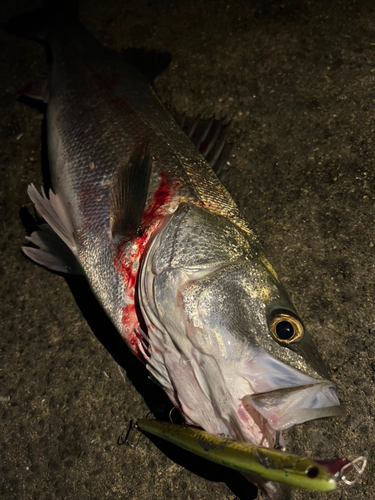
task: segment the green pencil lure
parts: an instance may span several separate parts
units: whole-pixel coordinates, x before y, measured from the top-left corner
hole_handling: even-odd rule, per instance
[[[243,442],[236,441],[211,434],[197,428],[173,424],[145,418],[132,421],[132,426],[168,441],[186,450],[211,461],[239,471],[239,472],[255,474],[267,480],[283,483],[293,486],[315,491],[328,491],[336,488],[337,480],[343,480],[347,485],[356,482],[348,479],[344,474],[353,468],[359,476],[363,471],[366,465],[366,459],[362,456],[351,462],[347,460],[336,459],[319,462],[282,451],[258,446]]]

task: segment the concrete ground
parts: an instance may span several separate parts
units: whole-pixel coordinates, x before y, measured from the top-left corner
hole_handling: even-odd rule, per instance
[[[251,222],[306,325],[328,363],[342,402],[347,405],[347,417],[306,423],[286,433],[289,450],[314,458],[369,456],[369,466],[362,479],[352,488],[342,485],[334,492],[322,494],[296,490],[294,499],[375,500],[374,448],[375,312],[374,302],[375,246],[374,178],[375,174],[375,12],[374,2],[286,0],[282,1],[208,0],[162,1],[87,0],[81,3],[81,19],[105,45],[118,49],[133,46],[168,50],[172,56],[171,66],[156,82],[156,90],[168,107],[194,115],[225,117],[232,120],[233,156],[225,184]],[[0,498],[25,500],[180,499],[187,500],[254,499],[257,493],[242,477],[140,434],[134,450],[116,442],[131,417],[145,416],[149,410],[166,419],[170,406],[164,394],[150,382],[140,364],[133,359],[89,293],[84,280],[58,277],[31,263],[19,251],[30,223],[31,206],[26,193],[28,183],[41,184],[45,151],[41,137],[43,114],[17,100],[17,89],[36,78],[43,65],[44,53],[36,43],[18,40],[0,31],[0,166],[1,170],[0,193],[1,306],[0,329]],[[38,4],[33,0],[3,0],[0,15],[3,21]]]

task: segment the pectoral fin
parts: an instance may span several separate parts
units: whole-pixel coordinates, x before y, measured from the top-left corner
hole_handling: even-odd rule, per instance
[[[148,143],[141,143],[134,151],[128,162],[119,165],[113,179],[111,195],[111,230],[113,239],[129,234],[137,234],[139,231],[142,217],[146,202],[152,166],[152,160],[149,153]]]

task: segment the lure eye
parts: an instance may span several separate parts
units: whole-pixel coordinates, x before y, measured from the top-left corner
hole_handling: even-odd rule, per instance
[[[300,321],[294,317],[288,314],[280,313],[275,316],[272,320],[270,324],[270,330],[272,335],[279,343],[286,344],[294,343],[300,341],[302,338],[304,333],[304,329]]]
[[[310,478],[315,478],[319,475],[319,471],[318,467],[310,466],[306,471],[306,475]]]

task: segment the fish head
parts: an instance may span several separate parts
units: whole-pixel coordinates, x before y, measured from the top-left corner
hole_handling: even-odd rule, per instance
[[[149,354],[148,367],[152,375],[164,388],[189,423],[202,426],[206,431],[268,446],[275,444],[276,432],[308,420],[341,413],[334,385],[329,379],[326,367],[311,337],[304,326],[274,271],[259,249],[254,238],[245,234],[230,221],[193,205],[182,204],[154,239],[147,253],[141,272],[139,295],[141,309],[149,329]]]
[[[321,417],[341,415],[343,408],[337,399],[335,385],[331,382],[326,366],[313,341],[274,272],[264,257],[262,255],[238,261],[223,267],[198,283],[192,283],[183,289],[183,302],[188,323],[194,322],[202,328],[208,338],[216,340],[218,349],[216,359],[232,360],[232,372],[236,366],[238,371],[251,387],[247,396],[238,395],[246,412],[258,419],[260,414],[267,423],[267,427],[279,432],[295,424]]]

